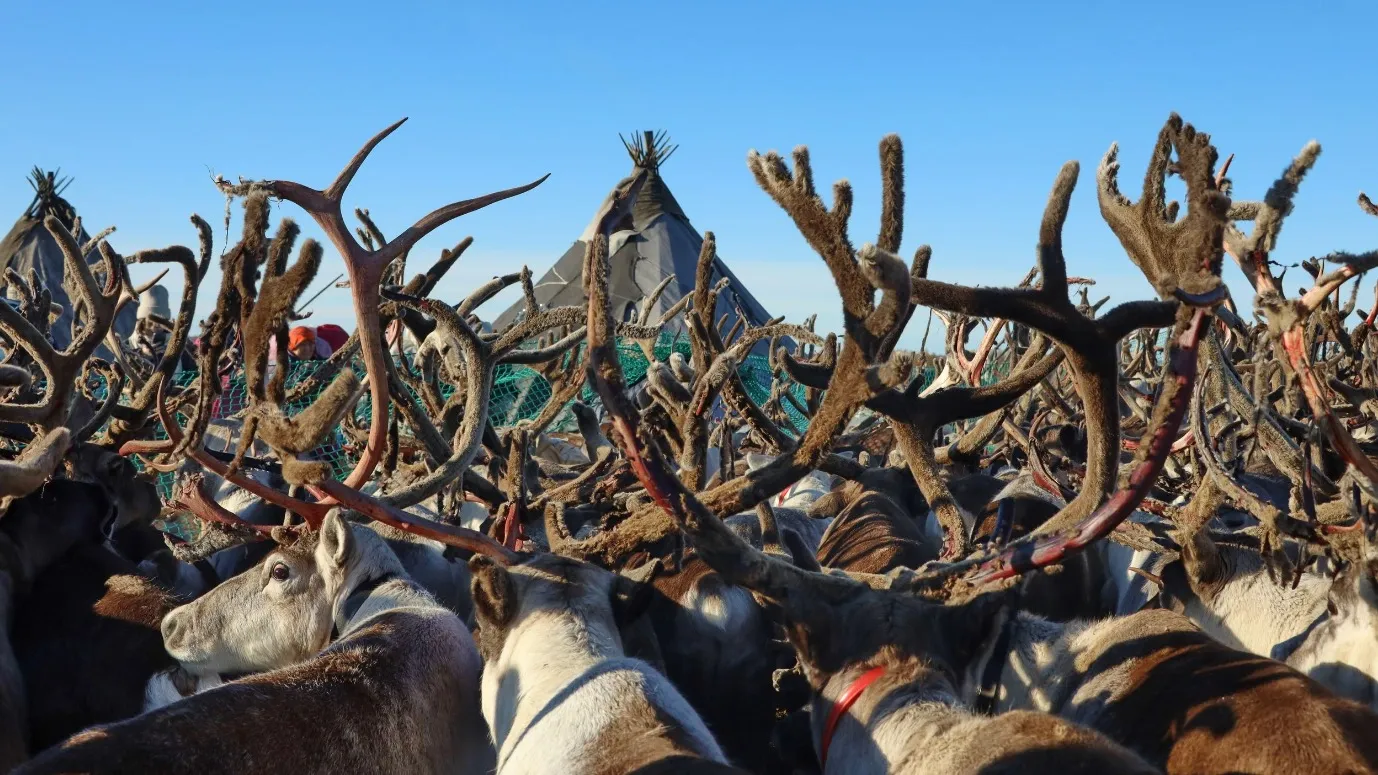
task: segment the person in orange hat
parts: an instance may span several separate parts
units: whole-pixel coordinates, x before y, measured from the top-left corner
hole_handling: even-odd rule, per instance
[[[316,331],[310,327],[299,326],[292,328],[289,332],[288,346],[289,352],[299,360],[313,360],[316,352]]]

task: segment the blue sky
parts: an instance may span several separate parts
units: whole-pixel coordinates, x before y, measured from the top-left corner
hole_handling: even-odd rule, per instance
[[[797,320],[816,310],[823,326],[836,327],[841,317],[828,274],[781,210],[756,186],[745,166],[746,151],[810,146],[820,188],[843,176],[855,184],[854,242],[873,240],[878,219],[877,142],[887,132],[899,132],[907,149],[906,257],[922,242],[933,245],[932,278],[986,285],[1016,283],[1033,261],[1037,226],[1052,179],[1064,160],[1079,159],[1083,168],[1065,238],[1070,272],[1097,278],[1100,292],[1124,301],[1151,293],[1097,213],[1094,168],[1112,141],[1122,144],[1122,189],[1135,198],[1156,131],[1173,109],[1214,138],[1223,155],[1235,153],[1236,196],[1257,199],[1306,140],[1318,139],[1325,153],[1305,184],[1275,256],[1289,263],[1337,249],[1373,249],[1378,223],[1353,204],[1360,189],[1378,196],[1378,91],[1371,41],[1378,17],[1374,3],[1331,2],[1314,11],[1283,3],[830,3],[435,3],[304,3],[283,1],[263,4],[6,3],[0,25],[8,29],[0,80],[8,114],[0,124],[0,215],[18,216],[31,197],[23,178],[34,163],[75,177],[67,194],[91,226],[117,225],[111,244],[123,252],[195,240],[187,216],[196,211],[220,228],[225,206],[210,175],[284,178],[323,187],[364,140],[403,115],[411,120],[375,152],[351,188],[345,205],[367,207],[390,236],[435,206],[552,174],[538,190],[452,223],[421,243],[411,262],[418,267],[467,234],[477,241],[437,294],[453,302],[485,278],[529,265],[538,275],[567,248],[629,165],[616,133],[665,128],[681,146],[664,174],[697,229],[717,232],[721,254],[771,312]],[[316,321],[353,325],[345,292],[332,290],[313,306]],[[920,313],[902,343],[916,347],[924,325]],[[1226,271],[1239,299],[1250,297],[1236,269]],[[343,270],[330,253],[317,284]],[[201,314],[212,304],[217,275],[207,279]],[[1297,269],[1287,278],[1289,292],[1303,279]],[[495,316],[511,295],[483,309]],[[278,211],[307,222],[293,205]]]

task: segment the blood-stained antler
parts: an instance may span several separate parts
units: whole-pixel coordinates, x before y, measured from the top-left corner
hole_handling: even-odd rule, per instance
[[[1296,376],[1311,412],[1344,461],[1362,473],[1371,491],[1378,494],[1378,468],[1359,447],[1352,436],[1331,410],[1327,392],[1314,370],[1305,340],[1305,322],[1343,283],[1378,265],[1378,250],[1360,254],[1337,253],[1326,256],[1317,266],[1328,262],[1341,264],[1340,268],[1323,276],[1318,273],[1313,287],[1296,300],[1285,299],[1281,284],[1269,271],[1269,255],[1275,244],[1285,218],[1292,211],[1292,200],[1304,176],[1316,162],[1321,150],[1319,144],[1312,142],[1307,144],[1268,191],[1263,201],[1241,203],[1230,210],[1231,220],[1253,220],[1254,228],[1247,237],[1232,226],[1227,234],[1227,247],[1253,283],[1258,294],[1255,305],[1267,314],[1270,330],[1281,352],[1282,359]],[[1362,194],[1358,204],[1366,212],[1372,213],[1372,204]]]

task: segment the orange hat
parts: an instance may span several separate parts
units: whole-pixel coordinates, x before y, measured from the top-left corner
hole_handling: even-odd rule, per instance
[[[289,349],[294,349],[300,344],[304,342],[314,342],[316,339],[316,334],[313,328],[299,326],[291,329],[289,333]]]

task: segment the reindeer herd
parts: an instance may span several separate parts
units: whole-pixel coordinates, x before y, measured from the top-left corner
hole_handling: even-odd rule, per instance
[[[279,179],[216,183],[243,204],[242,238],[220,256],[223,280],[195,347],[197,381],[179,388],[171,381],[214,250],[210,225],[193,215],[200,245],[118,255],[102,237],[78,245],[80,229],[50,216],[44,225],[61,246],[77,323],[71,345],[58,351],[47,337],[51,300],[35,277],[7,276],[13,304],[0,304],[0,430],[12,451],[0,464],[0,771],[23,773],[942,773],[1378,773],[1378,300],[1352,329],[1360,280],[1378,255],[1335,253],[1301,263],[1311,286],[1289,297],[1270,255],[1319,146],[1308,144],[1260,200],[1235,200],[1210,138],[1173,115],[1159,133],[1137,203],[1120,193],[1113,145],[1094,180],[1102,216],[1158,296],[1105,309],[1067,269],[1060,236],[1080,168],[1072,161],[1058,172],[1039,228],[1036,266],[1014,288],[966,287],[930,279],[930,248],[901,260],[904,161],[898,137],[881,140],[882,216],[877,240],[854,247],[848,232],[853,190],[838,182],[829,207],[816,191],[807,150],[748,156],[749,170],[828,266],[843,306],[841,335],[781,322],[723,330],[708,233],[692,290],[656,321],[650,298],[631,322],[611,314],[608,241],[642,179],[623,181],[584,257],[585,307],[537,304],[528,271],[496,278],[456,304],[431,295],[468,240],[410,279],[405,266],[413,245],[443,223],[532,189],[542,181],[438,208],[389,241],[362,209],[357,237],[343,218],[342,197],[369,152],[402,122],[373,137],[325,190]],[[284,218],[270,238],[269,200],[294,203],[317,222],[346,264],[358,327],[350,342],[300,385],[269,364],[325,251]],[[138,297],[128,264],[177,264],[185,283],[164,356],[152,363],[109,334],[116,312]],[[507,363],[547,374],[555,395],[535,419],[496,429],[488,421],[495,371]],[[626,384],[616,342],[649,342],[672,323],[687,331],[691,354],[651,361],[643,388]],[[945,356],[896,348],[919,307],[946,324]],[[523,289],[526,312],[509,328],[485,331],[476,308],[513,284]],[[358,445],[359,461],[342,481],[311,453],[338,427]],[[736,366],[766,343],[775,380],[767,402],[753,400]],[[227,364],[243,367],[250,406],[227,421],[213,412]],[[548,455],[551,424],[567,404],[579,423],[577,452]],[[1226,253],[1255,287],[1250,323],[1220,277]],[[200,527],[188,540],[162,535],[153,522],[174,513]],[[161,503],[151,477],[174,472],[173,499]],[[1169,174],[1186,184],[1185,210],[1164,193]],[[784,420],[787,406],[809,417],[804,432]]]

